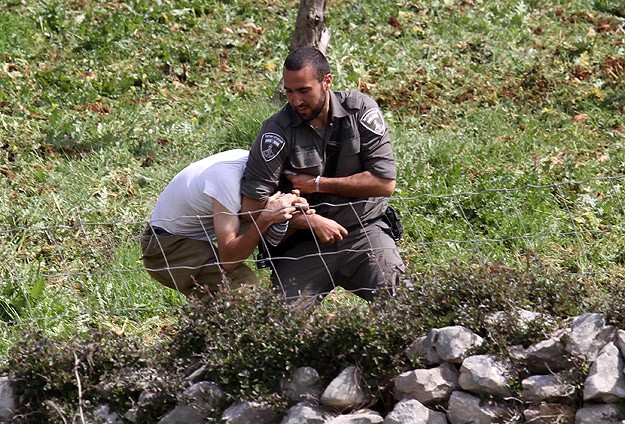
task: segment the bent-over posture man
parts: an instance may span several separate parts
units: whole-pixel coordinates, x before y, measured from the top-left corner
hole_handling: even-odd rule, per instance
[[[251,269],[242,263],[255,249],[262,236],[271,225],[289,220],[297,213],[296,208],[306,204],[305,200],[292,193],[283,195],[279,193],[269,197],[264,210],[259,214],[254,223],[240,227],[239,214],[241,207],[240,183],[248,157],[247,150],[235,149],[213,155],[191,164],[176,175],[159,196],[142,239],[143,260],[149,274],[160,283],[188,295],[199,285],[206,285],[211,293],[225,288],[231,289],[258,283],[257,277]]]
[[[301,214],[289,221],[289,229],[300,228],[296,233],[282,241],[277,250],[270,251],[273,283],[281,289],[288,300],[297,302],[304,308],[310,307],[322,296],[338,285],[370,301],[377,293],[394,287],[405,270],[388,223],[383,218],[387,205],[387,198],[395,191],[396,169],[387,127],[380,110],[374,100],[359,92],[331,91],[333,77],[327,60],[321,52],[312,47],[302,47],[290,52],[283,65],[283,84],[288,103],[264,123],[253,144],[242,183],[243,211],[259,210],[276,191],[298,189],[317,213],[309,215]]]

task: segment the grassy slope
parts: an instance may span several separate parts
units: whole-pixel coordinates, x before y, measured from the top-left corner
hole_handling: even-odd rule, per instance
[[[151,338],[169,314],[167,309],[181,304],[181,298],[154,285],[140,269],[136,237],[160,189],[186,163],[225,148],[249,146],[260,121],[274,108],[266,104],[277,84],[298,1],[134,1],[121,3],[84,0],[47,3],[8,1],[0,14],[0,188],[0,245],[8,258],[0,267],[4,286],[0,295],[6,321],[29,317],[55,334],[98,326],[142,333]],[[365,90],[379,101],[393,130],[400,174],[396,201],[404,214],[407,234],[401,248],[417,273],[448,264],[451,259],[495,261],[515,268],[538,261],[549,272],[593,273],[592,283],[619,278],[623,262],[623,192],[620,179],[595,180],[623,175],[625,91],[625,11],[617,0],[533,1],[335,1],[329,2],[327,22],[333,33],[328,54],[335,72],[335,88]],[[12,343],[10,328],[2,329],[3,347]]]

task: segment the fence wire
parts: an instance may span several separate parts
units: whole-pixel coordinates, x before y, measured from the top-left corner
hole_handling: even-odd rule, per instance
[[[528,185],[513,188],[485,187],[481,190],[440,194],[422,194],[404,197],[396,196],[389,200],[401,213],[405,232],[397,246],[407,267],[407,279],[455,264],[497,264],[511,268],[538,267],[546,271],[584,276],[599,284],[604,279],[623,278],[625,259],[624,241],[625,217],[623,176],[610,176],[542,185]],[[163,287],[149,277],[141,259],[140,244],[146,221],[85,222],[78,216],[58,217],[62,224],[49,226],[15,227],[0,230],[0,247],[4,253],[1,269],[0,313],[5,326],[31,321],[65,321],[69,327],[81,320],[92,324],[104,317],[119,317],[120,322],[129,319],[143,320],[170,312],[185,302],[184,298],[173,291]],[[322,262],[337,252],[324,251],[317,240],[318,254]],[[244,261],[254,270],[258,261],[255,255]],[[337,208],[351,208],[353,203],[328,205]],[[341,251],[356,254],[368,251],[355,249]],[[333,282],[333,274],[326,268],[329,280]],[[266,279],[268,271],[258,271]]]

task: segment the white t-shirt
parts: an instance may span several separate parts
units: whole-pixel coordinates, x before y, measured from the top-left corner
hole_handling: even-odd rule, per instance
[[[166,187],[159,197],[157,201],[151,216],[151,225],[160,227],[173,234],[201,240],[214,240],[215,236],[213,217],[214,212],[212,198],[216,199],[220,203],[232,214],[236,214],[240,211],[241,203],[240,184],[248,157],[248,151],[240,149],[234,149],[215,154],[191,164],[178,173]]]

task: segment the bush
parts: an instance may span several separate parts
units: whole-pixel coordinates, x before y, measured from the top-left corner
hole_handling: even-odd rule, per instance
[[[327,384],[348,365],[358,365],[371,389],[383,400],[394,377],[408,365],[403,353],[415,331],[407,331],[414,320],[398,326],[394,311],[402,305],[393,301],[390,308],[382,299],[370,308],[357,305],[332,308],[318,307],[312,314],[292,310],[271,289],[261,288],[253,291],[238,292],[205,302],[197,301],[191,303],[183,318],[170,347],[177,360],[179,369],[204,365],[203,378],[217,383],[234,399],[263,399],[282,409],[287,403],[280,390],[281,381],[299,367],[310,366],[318,371],[323,384]]]
[[[393,301],[402,304],[401,310],[410,310],[419,315],[418,323],[423,330],[452,325],[462,325],[476,332],[486,339],[485,349],[493,349],[500,352],[510,345],[522,344],[526,346],[544,337],[551,329],[553,322],[578,315],[589,309],[586,303],[590,298],[585,282],[574,276],[567,274],[548,275],[543,269],[533,269],[519,270],[494,264],[478,264],[474,266],[465,266],[458,264],[451,264],[447,269],[438,269],[429,274],[418,276],[413,287],[399,294]],[[518,307],[543,314],[548,320],[535,322],[528,327],[519,322],[517,314]],[[489,314],[503,313],[501,322],[494,324],[488,321]],[[402,317],[397,317],[396,322],[402,322]]]
[[[139,338],[124,337],[111,332],[98,331],[70,340],[59,340],[38,331],[23,335],[23,343],[15,345],[10,353],[6,372],[16,384],[17,393],[20,399],[20,410],[13,423],[46,423],[67,422],[66,417],[74,417],[81,413],[89,414],[91,408],[106,403],[115,410],[126,412],[144,390],[155,394],[136,423],[151,423],[173,406],[181,386],[177,377],[152,366],[158,362],[157,350],[148,347]]]
[[[278,393],[281,378],[291,372],[306,349],[309,342],[305,330],[305,317],[290,310],[271,289],[261,287],[253,290],[243,290],[225,294],[216,298],[211,296],[191,301],[175,331],[175,336],[167,348],[175,358],[177,370],[184,370],[205,365],[204,379],[218,383],[226,392],[237,398],[253,399],[260,397],[274,398],[273,393]]]
[[[580,299],[592,298],[584,281],[575,280],[566,274],[551,276],[529,270],[516,270],[495,265],[467,266],[452,264],[449,268],[418,276],[391,296],[381,296],[369,304],[342,301],[331,307],[326,303],[307,313],[291,309],[274,290],[264,286],[190,300],[165,342],[148,346],[139,338],[99,331],[64,343],[38,332],[23,336],[25,342],[12,350],[6,371],[19,383],[19,394],[24,401],[18,422],[54,422],[58,417],[76,415],[79,406],[84,409],[106,403],[122,416],[134,405],[143,391],[152,394],[137,413],[137,423],[150,423],[175,406],[176,398],[189,383],[188,376],[194,372],[197,378],[217,383],[232,400],[265,400],[284,413],[290,404],[281,391],[281,382],[297,368],[307,366],[316,368],[325,386],[349,364],[359,367],[374,397],[371,407],[385,413],[392,408],[392,380],[401,372],[423,366],[418,359],[408,357],[403,353],[415,339],[435,328],[463,324],[486,339],[480,351],[503,354],[510,345],[527,345],[545,338],[555,322],[580,314],[587,308]],[[543,313],[549,318],[522,326],[516,312],[519,307]],[[616,299],[606,306],[614,310],[611,317],[618,318],[623,308],[616,308]],[[492,322],[486,318],[493,312],[503,312],[502,319]]]

